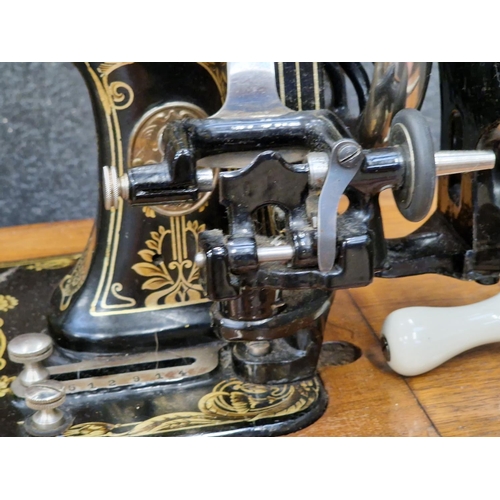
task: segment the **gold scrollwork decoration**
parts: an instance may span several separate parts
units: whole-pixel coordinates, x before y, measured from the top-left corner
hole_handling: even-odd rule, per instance
[[[70,274],[64,276],[59,285],[61,296],[59,305],[59,309],[62,311],[66,310],[69,306],[74,295],[81,287],[85,281],[89,271],[95,246],[96,234],[96,230],[94,225],[86,247]]]
[[[161,303],[173,306],[188,302],[198,302],[205,301],[203,288],[199,281],[199,269],[196,265],[188,256],[188,249],[187,238],[189,234],[194,240],[193,248],[197,247],[199,233],[205,230],[205,225],[194,221],[188,221],[183,217],[170,217],[170,230],[160,225],[158,230],[150,233],[151,239],[146,241],[147,248],[141,250],[137,253],[143,261],[132,266],[133,270],[141,276],[148,278],[140,287],[144,290],[152,290],[151,294],[146,297],[145,303],[147,307],[157,306]],[[161,257],[164,253],[163,247],[167,237],[170,241],[172,259],[166,264]]]
[[[114,107],[118,110],[122,110],[128,108],[132,103],[134,99],[134,94],[133,90],[130,85],[120,81],[114,81],[109,84],[109,88],[111,97],[114,103]],[[126,93],[123,93],[125,89]]]
[[[13,377],[9,377],[4,375],[0,377],[0,398],[3,397],[11,392],[10,385],[16,377],[12,376]]]
[[[74,425],[66,431],[65,436],[98,436],[107,437],[160,435],[182,430],[210,427],[237,422],[252,422],[260,419],[290,415],[306,410],[319,398],[319,385],[316,379],[295,384],[288,384],[280,386],[266,386],[244,383],[237,379],[231,379],[218,383],[210,393],[202,397],[198,403],[198,412],[179,412],[160,415],[139,423],[123,424],[112,424],[104,422],[91,422]]]
[[[102,77],[106,77],[114,71],[119,68],[127,65],[134,64],[133,62],[103,62],[98,66],[97,70],[101,76]]]
[[[123,285],[120,283],[113,283],[111,286],[111,294],[116,298],[122,301],[126,304],[131,307],[136,305],[136,303],[137,303],[135,299],[124,296],[119,294],[123,289]],[[118,304],[121,308],[124,304]]]
[[[75,264],[80,255],[74,256],[73,255],[69,256],[58,257],[34,261],[33,263],[26,266],[27,270],[39,271],[48,270],[54,270],[69,267]]]
[[[0,311],[5,312],[9,310],[13,309],[18,305],[19,301],[14,297],[10,295],[0,295]]]
[[[227,91],[227,74],[226,63],[218,62],[199,62],[198,64],[202,66],[211,76],[215,82],[217,86],[222,99],[224,99],[226,95]]]

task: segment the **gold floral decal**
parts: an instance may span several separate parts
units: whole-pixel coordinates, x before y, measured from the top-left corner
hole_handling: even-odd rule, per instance
[[[17,306],[19,302],[15,297],[8,295],[0,295],[0,311],[5,312],[6,312],[11,309],[13,309]],[[1,357],[1,353],[0,351],[0,355]]]
[[[199,233],[205,230],[205,225],[194,221],[187,221],[184,217],[170,217],[170,230],[160,225],[157,231],[150,232],[151,238],[145,242],[148,248],[137,252],[144,262],[136,264],[131,268],[138,274],[148,278],[142,285],[142,290],[150,290],[154,292],[147,296],[145,303],[146,307],[157,306],[161,303],[175,305],[180,303],[205,301],[203,288],[199,282],[199,269],[192,260],[188,258],[187,237],[189,233],[194,239],[193,248],[197,247]],[[162,259],[164,242],[167,237],[170,241],[172,260],[166,264]]]
[[[71,256],[59,257],[47,259],[36,261],[26,266],[27,271],[28,270],[40,271],[45,270],[53,270],[65,268],[74,265],[76,260],[81,256],[79,255],[75,256]]]
[[[0,310],[4,312],[13,309],[18,305],[19,301],[15,297],[8,295],[0,295]],[[2,329],[4,322],[0,317],[0,371],[4,369],[6,365],[6,361],[3,357],[7,346],[7,339]],[[9,387],[11,383],[16,377],[9,377],[4,375],[0,377],[0,397],[4,396],[10,391]]]
[[[151,218],[156,218],[156,212],[150,207],[143,207],[142,210],[146,217]]]
[[[38,271],[47,270],[53,270],[68,267],[75,264],[75,263],[81,255],[80,253],[75,253],[62,256],[41,258],[39,259],[29,259],[17,261],[4,262],[0,262],[0,269],[7,268],[23,267],[28,270]]]
[[[179,412],[160,415],[139,423],[123,424],[112,424],[104,422],[92,422],[74,425],[66,431],[65,436],[97,436],[108,437],[131,436],[143,436],[165,434],[180,430],[192,429],[222,425],[229,423],[256,421],[260,419],[290,415],[306,410],[317,400],[319,393],[319,385],[317,380],[305,381],[294,385],[272,386],[265,386],[245,383],[234,378],[217,384],[210,393],[201,398],[198,404],[198,412]]]
[[[225,98],[227,90],[227,74],[226,63],[216,62],[199,62],[198,64],[208,71],[211,76],[214,80],[218,88],[220,94],[223,99]]]

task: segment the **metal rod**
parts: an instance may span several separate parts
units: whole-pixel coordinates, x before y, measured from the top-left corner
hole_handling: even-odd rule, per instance
[[[483,170],[494,169],[496,158],[494,151],[482,151],[478,150],[464,151],[453,150],[455,151],[440,151],[435,153],[436,175],[440,176],[463,173]]]
[[[294,255],[294,248],[290,245],[282,245],[278,246],[258,247],[257,250],[257,254],[259,262],[267,262],[284,261],[288,261],[292,259]]]
[[[281,245],[277,246],[257,247],[257,255],[259,263],[270,262],[286,262],[292,260],[294,255],[294,248],[290,245]],[[202,269],[206,264],[206,254],[203,252],[198,252],[195,257],[195,264]]]

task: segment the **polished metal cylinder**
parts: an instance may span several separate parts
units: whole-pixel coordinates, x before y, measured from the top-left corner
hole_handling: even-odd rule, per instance
[[[259,263],[270,262],[286,262],[292,260],[294,255],[294,248],[290,245],[281,245],[277,246],[257,247],[257,255]],[[204,267],[206,264],[206,254],[203,252],[198,252],[195,257],[195,264],[199,267]]]
[[[198,168],[196,172],[196,176],[197,180],[198,188],[200,192],[209,192],[213,190],[214,186],[213,187],[214,179],[214,171],[210,168]]]
[[[290,245],[282,245],[278,246],[257,247],[257,253],[258,259],[260,263],[267,262],[288,261],[292,259],[294,255],[294,248]]]
[[[492,169],[494,168],[496,159],[495,153],[491,151],[474,150],[466,151],[452,150],[454,151],[440,151],[435,153],[436,175],[440,176]]]
[[[118,208],[118,200],[120,197],[125,200],[128,200],[130,196],[130,183],[128,174],[118,175],[116,167],[109,167],[105,166],[103,169],[103,197],[105,210],[109,210]],[[214,171],[210,168],[198,168],[196,173],[198,186],[200,192],[211,192],[214,187]]]

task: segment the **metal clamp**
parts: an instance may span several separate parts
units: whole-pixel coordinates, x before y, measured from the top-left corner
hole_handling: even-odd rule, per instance
[[[319,199],[318,208],[318,267],[321,272],[328,272],[332,270],[335,262],[337,239],[337,212],[341,197],[347,187],[358,171],[363,161],[364,156],[360,145],[351,139],[344,139],[335,143],[331,151],[330,164]]]

